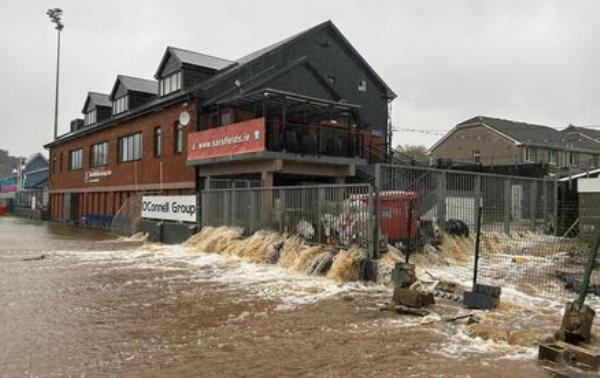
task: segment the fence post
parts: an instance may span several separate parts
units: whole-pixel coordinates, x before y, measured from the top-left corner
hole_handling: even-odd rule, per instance
[[[482,207],[479,203],[478,207],[477,216],[477,229],[476,234],[475,251],[474,266],[473,279],[473,283],[472,290],[474,291],[477,284],[478,268],[479,259],[480,253],[480,245],[481,225]]]
[[[578,309],[581,310],[583,306],[587,293],[589,285],[590,278],[595,262],[599,245],[600,239],[600,232],[596,231],[594,235],[594,240],[590,252],[581,284],[579,291],[579,295],[577,303],[578,305]]]
[[[201,218],[202,220],[201,212],[203,207],[202,204],[202,191],[200,191],[196,196],[196,227],[197,231],[200,231],[201,227]]]
[[[531,223],[530,227],[532,232],[535,232],[536,225],[536,221],[537,199],[537,193],[538,181],[536,180],[530,183],[531,190],[530,191],[530,219]]]
[[[323,243],[322,236],[322,229],[321,225],[322,223],[321,219],[322,215],[322,204],[324,201],[323,189],[322,187],[318,187],[317,192],[317,223],[316,221],[317,226],[316,235],[317,235],[317,239],[319,243]]]
[[[509,234],[510,232],[510,225],[512,208],[511,191],[511,179],[506,179],[504,183],[504,233]]]
[[[381,164],[375,164],[375,172],[374,203],[372,207],[374,212],[374,216],[375,224],[371,227],[373,231],[373,251],[372,255],[374,259],[379,257],[380,223],[381,225],[380,214],[380,191],[382,187]]]
[[[368,208],[367,212],[368,216],[368,246],[369,256],[372,260],[375,257],[376,253],[375,249],[377,244],[375,240],[375,235],[377,235],[376,228],[374,220],[374,205],[374,195],[373,186],[369,184],[368,187],[368,200],[367,204]]]
[[[559,210],[558,209],[559,204],[558,197],[558,177],[555,176],[553,182],[553,220],[555,236],[560,236],[560,231],[558,225]]]
[[[444,171],[437,176],[437,191],[439,195],[436,212],[438,222],[438,226],[439,226],[441,230],[445,230],[446,214],[446,195],[447,177],[447,173]]]
[[[279,211],[280,209],[279,220],[280,224],[279,225],[279,231],[282,235],[285,231],[285,218],[286,210],[285,212],[286,206],[286,190],[284,189],[279,189],[280,194],[279,199],[280,197],[280,202]]]
[[[482,180],[482,178],[480,174],[476,174],[474,180],[474,205],[473,218],[476,222],[479,212],[479,207],[481,206],[482,190],[481,184]]]
[[[549,218],[548,215],[549,208],[548,197],[548,185],[549,181],[545,178],[542,185],[543,189],[542,199],[543,213],[543,217],[544,227],[543,232],[547,232],[547,227]]]

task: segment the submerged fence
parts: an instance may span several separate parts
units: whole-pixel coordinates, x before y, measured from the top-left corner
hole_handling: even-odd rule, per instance
[[[481,207],[481,237],[478,282],[503,286],[511,286],[520,290],[568,296],[576,292],[589,247],[576,238],[577,222],[561,220],[561,214],[566,213],[557,199],[557,182],[553,180],[395,165],[376,165],[374,184],[324,185],[264,188],[255,186],[250,182],[238,185],[228,183],[200,192],[201,226],[240,226],[247,235],[263,229],[302,236],[312,242],[343,246],[357,245],[368,250],[376,259],[390,243],[408,256],[416,252],[434,253],[439,263],[463,282],[471,282],[473,277],[473,261],[479,208]]]
[[[245,233],[250,234],[262,229],[272,230],[284,233],[301,235],[307,240],[327,244],[348,246],[354,244],[367,248],[372,248],[373,214],[374,198],[372,186],[367,184],[333,185],[257,188],[205,190],[201,195],[201,226],[229,226],[242,227]]]

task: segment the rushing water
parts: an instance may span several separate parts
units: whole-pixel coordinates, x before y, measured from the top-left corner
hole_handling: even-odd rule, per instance
[[[544,376],[535,360],[535,348],[520,343],[484,341],[480,338],[468,336],[461,325],[439,321],[439,317],[418,318],[377,311],[376,305],[392,298],[390,287],[307,275],[292,264],[269,265],[249,262],[233,254],[204,253],[193,242],[180,246],[166,246],[113,237],[103,232],[45,223],[37,223],[11,218],[0,218],[0,376],[100,375],[207,376],[436,376]],[[506,308],[497,315],[498,321],[521,322],[526,315],[529,328],[539,316],[536,308]],[[467,311],[450,303],[435,304],[436,313],[450,315]],[[542,331],[549,331],[548,324],[557,325],[558,315],[550,311],[544,315],[549,319]],[[43,260],[26,260],[43,255]]]

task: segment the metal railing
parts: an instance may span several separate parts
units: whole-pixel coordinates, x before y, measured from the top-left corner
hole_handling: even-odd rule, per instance
[[[283,151],[293,153],[312,155],[321,155],[339,157],[346,157],[350,158],[363,157],[363,147],[364,133],[349,129],[342,126],[338,127],[323,125],[309,125],[290,123],[283,124],[271,121],[267,123],[267,150],[272,151]]]
[[[374,195],[371,184],[358,184],[354,185],[330,185],[260,188],[205,190],[200,194],[201,214],[201,226],[231,226],[243,228],[246,235],[263,229],[301,236],[306,240],[325,244],[349,246],[354,245],[370,248],[373,242],[373,217]]]
[[[15,193],[15,203],[14,201],[16,207],[31,208],[35,207],[35,209],[43,209],[47,207],[49,198],[48,191],[44,189],[30,189],[26,190],[22,190]],[[32,202],[35,201],[35,203]]]

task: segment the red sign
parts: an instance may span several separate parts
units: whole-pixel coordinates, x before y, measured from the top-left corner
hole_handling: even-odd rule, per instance
[[[188,134],[188,153],[187,160],[192,161],[216,157],[227,156],[246,153],[264,151],[265,149],[265,118],[258,118],[252,120],[236,123],[230,125]]]

